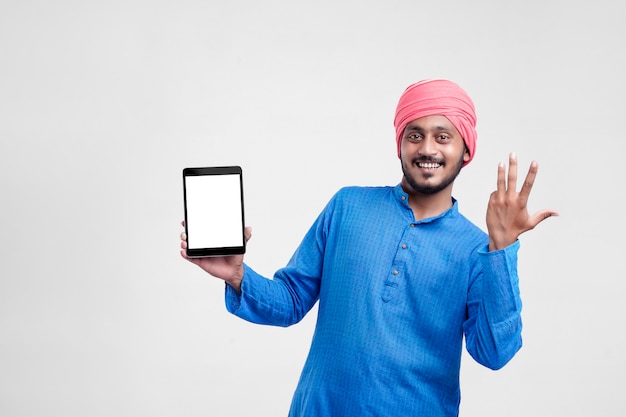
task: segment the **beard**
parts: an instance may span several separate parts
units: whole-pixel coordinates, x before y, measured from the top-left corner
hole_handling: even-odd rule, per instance
[[[464,162],[463,155],[462,153],[460,158],[453,170],[448,176],[442,179],[439,183],[433,184],[420,184],[410,172],[409,168],[405,165],[405,161],[401,158],[401,164],[404,177],[409,185],[415,193],[427,195],[431,195],[439,192],[446,188],[451,184],[452,184],[460,172]],[[421,162],[429,162],[442,163],[441,167],[436,169],[439,169],[445,167],[445,162],[434,158],[426,157],[419,157],[411,160],[410,163],[414,165]]]

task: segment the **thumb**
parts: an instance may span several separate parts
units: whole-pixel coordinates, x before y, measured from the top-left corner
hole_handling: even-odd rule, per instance
[[[550,217],[557,216],[559,215],[559,213],[553,210],[548,209],[544,209],[536,213],[531,217],[531,221],[532,227],[533,228],[543,221]]]

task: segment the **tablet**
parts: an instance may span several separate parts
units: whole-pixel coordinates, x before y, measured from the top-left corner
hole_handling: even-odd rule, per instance
[[[185,231],[187,237],[187,244],[186,255],[191,257],[225,256],[245,253],[243,189],[242,169],[238,166],[217,167],[183,168],[184,209]]]

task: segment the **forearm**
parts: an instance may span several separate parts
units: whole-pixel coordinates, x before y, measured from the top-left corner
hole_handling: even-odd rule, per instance
[[[492,252],[482,251],[480,255],[483,269],[480,279],[475,285],[471,292],[468,304],[469,317],[465,325],[467,350],[480,363],[492,369],[498,369],[505,365],[515,354],[522,345],[521,334],[522,328],[521,313],[522,305],[519,290],[517,270],[517,251],[520,243],[515,243],[503,250]]]
[[[320,290],[326,230],[324,214],[321,214],[308,232],[300,245],[286,266],[275,273],[273,279],[266,278],[257,273],[246,264],[242,264],[243,272],[241,280],[233,280],[232,284],[228,283],[226,290],[226,302],[228,310],[232,313],[244,319],[255,323],[282,326],[287,326],[299,322],[313,306],[318,298]]]
[[[281,326],[285,327],[299,322],[310,309],[317,299],[317,290],[305,291],[293,283],[286,280],[280,275],[282,270],[272,279],[261,276],[248,266],[244,265],[244,274],[238,290],[227,283],[225,294],[226,307],[229,312],[245,320],[259,324]]]

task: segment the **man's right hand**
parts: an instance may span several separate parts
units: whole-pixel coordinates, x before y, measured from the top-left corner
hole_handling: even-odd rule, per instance
[[[241,282],[243,277],[244,271],[243,263],[244,255],[235,255],[219,257],[213,257],[191,258],[186,255],[187,241],[186,233],[184,231],[180,233],[181,245],[181,249],[180,253],[183,258],[196,265],[211,275],[218,278],[222,279],[234,289],[237,293],[241,294]],[[251,238],[251,227],[245,227],[244,232],[246,242]],[[184,226],[184,221],[180,223]]]

